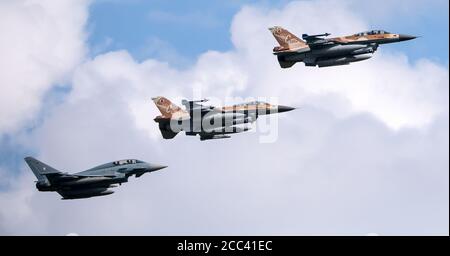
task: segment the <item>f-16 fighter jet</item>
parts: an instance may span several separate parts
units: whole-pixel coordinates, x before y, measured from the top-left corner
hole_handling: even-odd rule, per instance
[[[151,164],[138,160],[133,159],[117,161],[101,165],[85,171],[72,174],[63,173],[47,165],[32,157],[26,157],[25,160],[37,178],[36,187],[39,191],[55,191],[63,197],[62,199],[77,199],[108,195],[115,192],[110,189],[117,186],[113,184],[120,184],[127,182],[129,177],[133,175],[139,177],[146,173],[155,171],[168,167]]]
[[[381,30],[375,30],[363,32],[348,36],[331,38],[327,38],[330,34],[328,33],[316,35],[311,35],[303,34],[301,39],[280,26],[276,26],[269,29],[280,45],[273,48],[273,54],[277,56],[279,64],[283,68],[289,68],[298,62],[304,62],[306,66],[312,66],[325,67],[341,65],[347,65],[351,63],[370,59],[380,44],[386,44],[415,39],[415,36],[399,34],[395,34]]]
[[[230,138],[230,134],[238,133],[250,130],[250,127],[240,127],[246,124],[255,122],[260,115],[287,112],[295,108],[278,105],[273,105],[266,103],[257,101],[236,105],[224,107],[219,107],[207,106],[200,104],[207,101],[206,99],[195,101],[182,100],[182,104],[186,107],[186,111],[174,104],[169,100],[163,97],[152,98],[162,115],[156,117],[154,121],[159,124],[159,128],[164,139],[173,139],[179,132],[184,131],[186,135],[191,136],[199,135],[201,140]]]

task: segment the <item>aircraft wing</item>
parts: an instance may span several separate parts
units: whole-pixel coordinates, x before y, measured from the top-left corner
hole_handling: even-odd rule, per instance
[[[71,175],[66,173],[57,172],[59,173],[54,172],[56,173],[46,173],[41,175],[43,175],[52,183],[62,181],[74,180],[79,179],[79,177],[75,175]]]
[[[68,181],[75,180],[87,177],[101,176],[102,175],[89,175],[89,173],[85,173],[81,172],[82,173],[69,174],[65,172],[61,172],[54,168],[32,157],[26,157],[25,160],[39,181],[44,182],[57,183],[63,181]]]
[[[96,175],[86,174],[81,172],[81,173],[72,174],[62,173],[46,174],[46,176],[49,180],[51,182],[55,182],[67,181],[76,180],[84,178],[93,177],[91,178],[98,177],[113,178],[117,176],[113,175]]]

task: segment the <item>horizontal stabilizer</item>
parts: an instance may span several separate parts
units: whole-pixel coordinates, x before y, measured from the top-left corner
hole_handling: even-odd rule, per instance
[[[290,61],[285,61],[283,56],[278,56],[277,58],[281,68],[289,68],[293,66],[296,62]]]
[[[159,129],[164,139],[171,139],[175,137],[178,133],[179,132],[175,132],[170,129],[170,119],[159,118],[155,118],[155,122],[158,122],[159,124]]]
[[[284,69],[289,68],[290,68],[297,62],[289,62],[283,61],[279,61],[280,67]]]
[[[172,131],[166,130],[162,130],[162,129],[160,130],[162,135],[164,139],[172,139],[179,133],[176,133]]]

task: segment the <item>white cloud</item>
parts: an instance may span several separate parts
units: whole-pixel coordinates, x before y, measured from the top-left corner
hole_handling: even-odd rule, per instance
[[[380,50],[372,60],[343,67],[324,69],[305,68],[298,64],[289,70],[281,70],[270,51],[275,42],[267,30],[267,26],[282,25],[296,33],[332,31],[341,34],[366,29],[365,21],[346,6],[336,1],[292,2],[281,9],[272,10],[251,6],[245,7],[235,16],[231,30],[235,50],[224,52],[205,52],[191,68],[180,70],[153,59],[138,63],[125,51],[112,52],[100,55],[78,66],[72,78],[72,89],[63,103],[52,110],[31,137],[30,146],[36,149],[41,160],[65,171],[76,172],[110,160],[132,157],[151,162],[170,165],[167,169],[135,179],[119,188],[111,196],[74,201],[60,201],[56,193],[38,193],[32,186],[32,175],[25,167],[14,188],[0,194],[0,234],[65,234],[75,232],[80,235],[101,234],[362,234],[373,232],[385,235],[396,234],[448,234],[448,147],[448,69],[428,60],[411,63],[404,54]],[[179,135],[172,141],[161,140],[157,126],[152,120],[158,113],[150,100],[151,96],[164,95],[170,98],[191,97],[194,89],[201,90],[202,95],[224,99],[228,96],[277,96],[281,104],[302,106],[301,109],[281,115],[278,141],[273,144],[259,144],[256,133],[239,134],[228,140],[201,142],[196,138]],[[324,7],[333,9],[329,16],[322,15]],[[10,222],[16,213],[23,217]]]
[[[43,96],[53,85],[67,83],[71,71],[80,61],[85,53],[84,44],[85,36],[83,28],[87,18],[87,1],[54,1],[50,0],[42,1],[0,1],[0,32],[2,36],[0,43],[0,80],[2,91],[0,98],[0,133],[15,131],[35,116],[41,105]]]
[[[2,205],[0,212],[0,233],[2,234],[11,235],[16,233],[21,230],[27,230],[30,226],[42,232],[46,232],[48,220],[47,217],[38,219],[39,216],[35,214],[32,198],[34,194],[35,190],[33,179],[29,173],[23,172],[22,174],[16,177],[9,175],[10,184],[6,187],[8,191],[0,191],[0,205]],[[35,232],[32,234],[36,234],[39,232]]]

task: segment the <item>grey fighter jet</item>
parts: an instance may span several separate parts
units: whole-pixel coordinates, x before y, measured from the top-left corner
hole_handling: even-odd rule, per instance
[[[182,103],[185,106],[186,110],[180,108],[164,97],[156,97],[152,99],[162,115],[156,117],[154,121],[159,123],[159,128],[164,139],[173,139],[180,131],[185,131],[186,135],[191,136],[199,135],[201,140],[221,139],[230,138],[230,134],[238,133],[247,131],[251,128],[241,126],[246,124],[255,122],[260,115],[272,114],[285,112],[293,110],[293,107],[278,105],[273,105],[268,103],[256,101],[230,106],[220,107],[206,106],[201,104],[207,99],[194,101],[183,100]]]
[[[301,39],[280,26],[276,26],[269,29],[277,41],[280,45],[273,48],[273,54],[277,56],[281,68],[289,68],[298,62],[304,62],[306,66],[312,66],[325,67],[343,65],[347,65],[351,63],[369,59],[377,49],[379,45],[404,41],[415,39],[417,37],[408,35],[391,33],[381,30],[375,30],[358,33],[353,35],[331,38],[326,38],[330,35],[329,33],[314,35],[303,34]]]
[[[113,184],[121,184],[127,182],[129,177],[133,175],[139,177],[146,173],[155,171],[168,167],[151,164],[138,160],[133,159],[116,161],[98,166],[85,171],[72,174],[63,173],[48,165],[32,157],[26,157],[25,160],[37,178],[36,187],[40,191],[55,191],[63,197],[62,199],[77,199],[108,195],[115,192],[110,189],[117,186]]]

